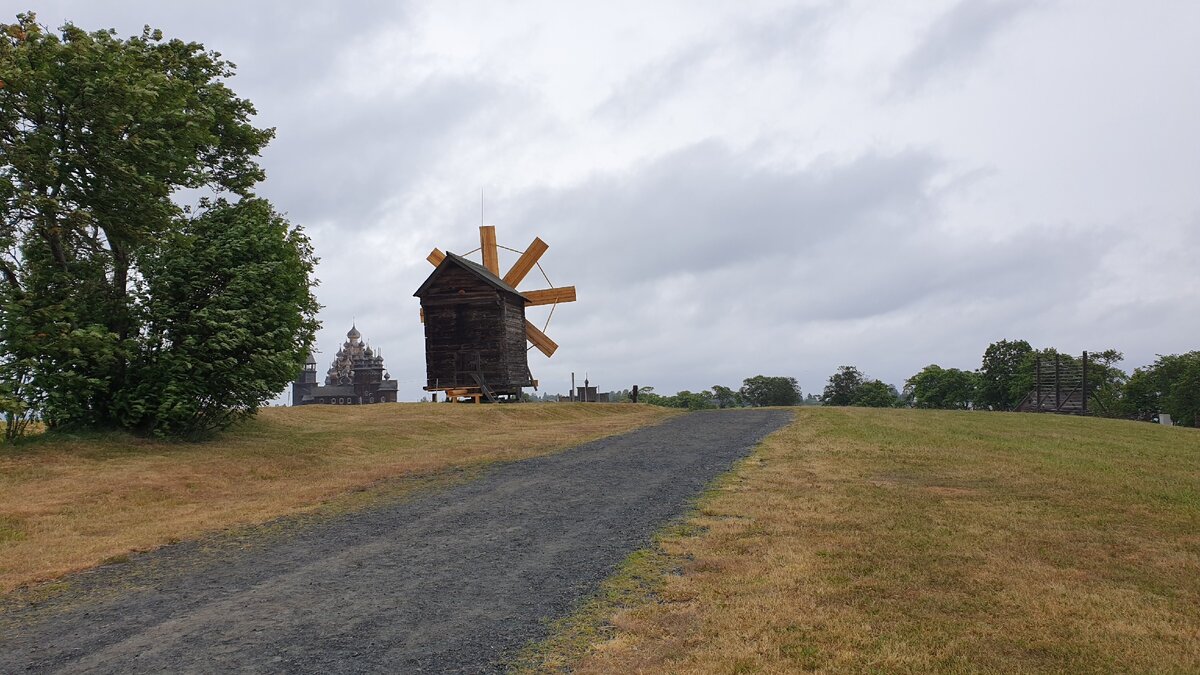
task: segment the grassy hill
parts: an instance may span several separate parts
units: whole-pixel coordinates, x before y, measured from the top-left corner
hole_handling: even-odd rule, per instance
[[[661,420],[674,412],[642,405],[575,404],[471,405],[382,404],[367,406],[316,406],[264,409],[259,416],[211,442],[195,444],[167,443],[115,433],[72,436],[46,435],[15,446],[0,447],[0,592],[109,561],[119,561],[131,551],[143,550],[233,526],[260,523],[285,514],[349,508],[380,496],[394,497],[428,484],[455,480],[488,463],[515,460],[551,452]]]
[[[791,426],[775,434],[702,500],[692,520],[663,534],[660,546],[635,554],[599,597],[587,604],[529,658],[533,667],[572,665],[582,672],[849,672],[1200,671],[1200,432],[1113,420],[1002,413],[804,408]]]

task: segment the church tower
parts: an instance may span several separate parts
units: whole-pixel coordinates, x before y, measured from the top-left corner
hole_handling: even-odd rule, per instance
[[[312,390],[317,384],[317,362],[310,352],[307,358],[304,368],[299,374],[293,384],[293,390],[292,405],[303,405],[305,396],[311,396]]]

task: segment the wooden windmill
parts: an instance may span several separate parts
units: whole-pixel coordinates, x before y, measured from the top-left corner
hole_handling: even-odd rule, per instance
[[[528,369],[527,350],[534,347],[550,358],[559,346],[544,333],[557,304],[576,301],[575,286],[554,287],[538,262],[549,246],[536,236],[524,252],[497,245],[494,226],[481,226],[480,233],[481,265],[455,254],[435,249],[426,258],[436,269],[414,295],[421,299],[421,318],[425,325],[427,369],[427,392],[445,391],[448,397],[497,398],[504,396],[519,396],[521,387],[538,386]],[[536,266],[550,287],[543,289],[522,291],[517,288]],[[527,306],[551,306],[550,314],[540,329],[525,317]],[[518,259],[502,278],[499,269],[499,248],[519,254]]]

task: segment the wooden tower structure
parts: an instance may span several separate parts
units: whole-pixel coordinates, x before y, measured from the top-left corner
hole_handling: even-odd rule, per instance
[[[497,245],[494,226],[482,226],[479,233],[482,265],[455,254],[434,249],[426,259],[436,268],[414,294],[420,301],[425,332],[427,373],[426,392],[444,392],[448,399],[463,398],[496,400],[519,397],[523,387],[538,387],[528,365],[528,350],[535,347],[549,358],[559,346],[526,317],[526,307],[549,305],[552,313],[557,304],[577,300],[574,286],[521,291],[516,288],[539,263],[549,245],[536,237],[523,252]],[[521,254],[513,265],[501,278],[499,271],[499,247]]]

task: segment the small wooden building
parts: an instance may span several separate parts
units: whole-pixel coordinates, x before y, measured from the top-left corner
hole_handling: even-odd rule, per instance
[[[427,375],[426,392],[446,391],[448,396],[479,395],[492,399],[502,396],[519,396],[522,387],[536,387],[528,366],[525,309],[527,298],[484,267],[452,253],[448,253],[414,295],[420,299],[425,332]]]

